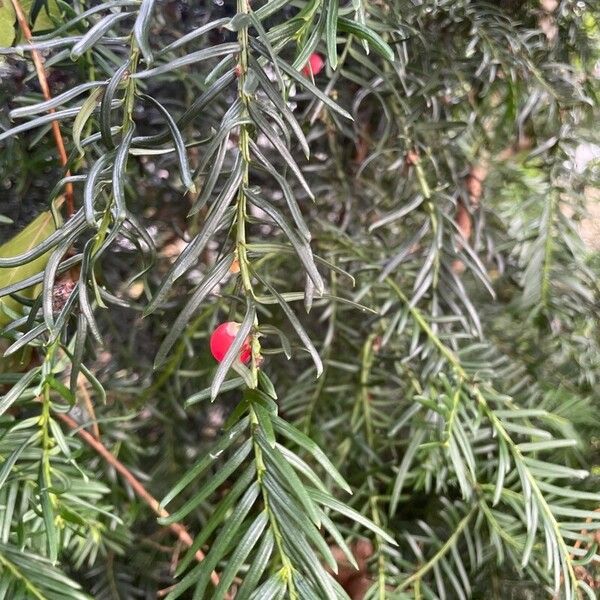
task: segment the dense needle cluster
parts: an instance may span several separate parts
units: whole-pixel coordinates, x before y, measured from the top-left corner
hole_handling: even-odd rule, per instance
[[[596,598],[600,589],[598,440],[600,361],[597,250],[581,241],[591,189],[598,185],[600,8],[591,1],[370,0],[238,0],[234,2],[155,0],[9,1],[0,8],[0,597],[71,600],[128,598],[392,600],[495,598]]]

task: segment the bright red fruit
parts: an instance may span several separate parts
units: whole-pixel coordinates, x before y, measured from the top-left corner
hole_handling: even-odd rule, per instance
[[[320,54],[316,53],[312,53],[304,67],[302,69],[302,73],[307,77],[311,76],[311,72],[314,77],[322,70],[325,65],[325,62]]]
[[[220,363],[224,358],[233,342],[240,328],[240,324],[236,322],[226,322],[219,325],[213,332],[210,339],[210,349],[213,356]],[[241,349],[239,359],[244,363],[248,362],[252,356],[249,336],[244,342]]]

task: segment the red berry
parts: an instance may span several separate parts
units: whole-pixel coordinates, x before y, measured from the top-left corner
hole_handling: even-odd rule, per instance
[[[230,348],[240,328],[240,324],[236,322],[226,322],[219,325],[213,332],[210,339],[210,349],[213,356],[218,362],[222,361]],[[249,336],[244,342],[241,349],[239,359],[244,363],[248,362],[252,356]]]
[[[310,77],[311,73],[315,77],[322,70],[325,65],[325,63],[321,55],[317,53],[312,53],[304,67],[302,68],[302,72],[306,77]]]

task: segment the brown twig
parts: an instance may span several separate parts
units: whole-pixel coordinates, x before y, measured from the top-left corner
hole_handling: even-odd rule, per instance
[[[147,491],[143,485],[106,447],[91,434],[83,429],[79,429],[79,424],[73,419],[67,415],[56,412],[56,416],[71,429],[76,430],[77,434],[108,463],[124,478],[131,487],[137,496],[147,504],[158,517],[166,518],[170,515],[164,508],[160,507],[159,502]],[[184,526],[179,523],[173,523],[167,526],[178,538],[186,547],[191,547],[194,541]],[[219,584],[220,579],[218,574],[214,570],[211,574],[211,580],[215,586]],[[204,561],[205,555],[201,550],[197,550],[195,556],[198,562]],[[229,598],[228,594],[224,597]]]
[[[100,441],[100,432],[92,400],[85,384],[85,377],[81,372],[78,378],[77,387],[80,392],[83,403],[90,420],[93,434],[96,440]]]
[[[575,542],[574,546],[574,550],[576,550],[580,547],[582,543],[582,539],[577,539]],[[581,530],[580,534],[581,536],[585,536],[589,534],[588,530],[585,528]],[[592,516],[589,516],[586,520],[586,525],[588,525],[593,521]],[[569,554],[572,560],[574,557],[574,553]],[[595,512],[600,512],[600,507],[595,509]]]
[[[473,219],[471,211],[479,208],[483,191],[483,187],[489,171],[489,164],[487,160],[483,160],[478,164],[473,165],[470,169],[465,179],[466,189],[468,197],[468,204],[463,199],[459,199],[455,215],[455,221],[459,234],[459,238],[457,241],[457,250],[460,251],[465,243],[469,243],[471,237],[473,226]],[[527,149],[531,146],[531,141],[527,138],[522,138],[512,145],[507,147],[495,157],[495,162],[505,162],[521,151]],[[455,273],[460,274],[464,271],[465,267],[464,263],[459,259],[452,262],[452,269]]]
[[[36,70],[38,80],[45,100],[50,100],[52,97],[49,86],[41,55],[37,50],[32,50],[32,57]],[[25,14],[19,0],[11,0],[13,5],[19,26],[22,31],[24,36],[28,43],[32,43],[32,34]],[[60,159],[61,165],[66,168],[68,161],[66,150],[58,121],[52,121],[51,126],[54,139]],[[74,213],[73,188],[71,183],[67,183],[65,187],[66,211],[68,218]],[[53,109],[49,109],[49,114],[56,111]],[[65,175],[69,176],[69,170]]]

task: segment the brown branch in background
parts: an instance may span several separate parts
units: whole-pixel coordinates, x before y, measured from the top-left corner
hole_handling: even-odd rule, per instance
[[[157,516],[164,518],[168,517],[169,513],[164,508],[160,507],[159,502],[147,491],[143,485],[104,445],[91,434],[83,429],[79,429],[79,424],[73,419],[67,415],[56,412],[56,417],[66,424],[70,429],[75,430],[77,434],[124,478],[138,497],[146,503]],[[184,526],[179,523],[173,523],[167,526],[186,547],[191,547],[194,541]],[[219,576],[214,570],[211,574],[211,580],[215,586],[219,584]],[[205,555],[201,550],[197,550],[195,556],[198,562],[204,561]],[[226,598],[230,598],[227,594]]]
[[[32,50],[32,57],[36,70],[38,80],[45,100],[50,100],[52,97],[49,87],[41,55],[37,50]],[[19,26],[22,31],[24,36],[28,43],[32,43],[32,34],[25,14],[19,0],[11,0],[13,5]],[[51,126],[54,139],[62,166],[66,167],[68,160],[66,151],[60,128],[58,121],[52,121]],[[66,212],[68,218],[74,213],[73,188],[71,183],[67,183],[65,187]],[[49,109],[49,114],[56,111],[53,109]],[[65,175],[69,176],[69,170]]]
[[[469,201],[469,207],[466,206],[465,202],[462,198],[458,200],[455,216],[455,222],[459,232],[460,237],[457,243],[457,251],[460,251],[465,243],[469,243],[472,232],[473,224],[473,218],[470,209],[475,209],[479,207],[480,202],[483,191],[483,184],[487,175],[488,167],[481,165],[474,165],[470,170],[465,180]],[[452,270],[458,274],[462,274],[465,269],[465,264],[459,259],[455,259],[452,264]]]
[[[373,580],[369,572],[368,561],[374,554],[374,547],[370,540],[361,539],[351,545],[350,549],[355,558],[358,570],[352,565],[348,561],[344,553],[339,546],[330,546],[332,554],[336,561],[338,568],[337,574],[332,572],[331,574],[348,594],[352,600],[363,600],[367,592],[373,584]]]
[[[81,372],[78,377],[77,388],[79,390],[84,407],[91,422],[91,426],[93,434],[96,440],[100,441],[100,432],[93,404],[88,390],[85,383],[86,380],[84,375]]]
[[[592,537],[587,529],[581,529],[580,535],[583,536],[590,535],[590,543],[594,542],[598,542],[600,545],[600,532],[596,532],[593,539]],[[582,539],[576,539],[574,546],[574,550],[576,550],[580,547],[582,543]],[[586,525],[589,525],[592,521],[592,516],[589,516],[586,520]],[[575,558],[573,551],[570,555],[571,559]],[[595,509],[595,512],[600,512],[600,507]]]
[[[483,187],[489,171],[489,166],[486,161],[482,161],[480,164],[476,164],[471,167],[465,179],[465,183],[469,201],[469,206],[465,205],[464,200],[459,199],[455,215],[455,222],[459,231],[460,235],[465,244],[469,242],[472,233],[473,221],[471,210],[479,208],[483,191]],[[516,154],[531,147],[531,140],[525,137],[520,139],[517,143],[506,148],[495,157],[495,162],[504,162],[511,158]],[[465,268],[464,263],[458,259],[452,263],[452,268],[455,273],[459,274],[463,273]],[[464,243],[459,239],[457,250],[460,251]]]
[[[369,122],[367,121],[360,129],[357,136],[355,144],[355,150],[354,163],[360,167],[368,155],[370,142],[370,131]]]

